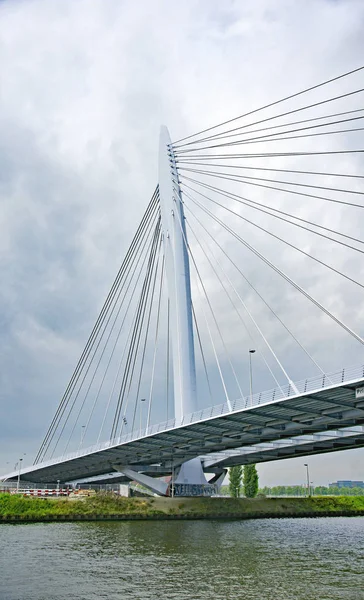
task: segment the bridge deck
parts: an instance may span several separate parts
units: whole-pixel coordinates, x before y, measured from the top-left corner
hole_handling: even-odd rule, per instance
[[[354,370],[303,382],[308,388],[317,387],[303,393],[272,400],[278,391],[255,395],[251,406],[241,406],[245,401],[237,401],[231,412],[225,404],[189,415],[178,428],[173,421],[151,427],[147,432],[135,432],[96,446],[23,469],[20,478],[30,481],[46,482],[59,480],[63,482],[86,477],[102,475],[118,469],[123,465],[130,465],[136,468],[145,465],[176,466],[191,458],[244,447],[254,447],[262,443],[297,438],[297,444],[290,442],[284,451],[285,458],[297,455],[297,448],[302,445],[298,436],[364,425],[364,398],[356,398],[355,389],[364,385],[363,367]],[[16,479],[18,471],[3,476],[2,479]],[[359,446],[363,437],[359,435],[354,445]],[[331,444],[330,451],[338,449],[335,444]],[[341,382],[332,384],[335,378]],[[353,375],[360,375],[349,380]],[[225,456],[225,464],[229,462]]]
[[[201,456],[205,473],[214,473],[218,469],[237,465],[252,464],[323,453],[364,447],[364,426],[357,426],[334,430],[330,430],[316,434],[308,434],[282,440],[275,440],[271,442],[265,442],[252,446],[240,447],[236,449],[213,453],[206,456]],[[102,475],[78,479],[79,483],[91,484],[93,483],[104,484],[128,482],[128,478],[121,472],[114,471]],[[167,476],[170,472],[169,466],[143,465],[140,470],[153,477]]]

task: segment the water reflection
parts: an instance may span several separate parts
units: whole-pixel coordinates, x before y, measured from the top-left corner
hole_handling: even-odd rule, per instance
[[[0,600],[57,600],[71,595],[74,599],[94,600],[99,598],[148,600],[152,599],[281,600],[327,600],[364,600],[364,588],[362,584],[364,547],[364,518],[323,518],[223,522],[219,521],[90,523],[68,524],[1,525],[0,530],[0,547],[8,549],[1,564]]]

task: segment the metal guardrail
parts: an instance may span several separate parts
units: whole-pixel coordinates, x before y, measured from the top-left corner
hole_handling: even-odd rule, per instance
[[[240,398],[231,403],[232,411],[230,411],[227,403],[216,406],[193,413],[184,417],[182,424],[186,424],[220,415],[226,413],[239,411],[245,408],[249,408],[299,395],[342,384],[342,383],[357,379],[364,378],[364,365],[357,367],[343,368],[342,370],[329,374],[325,374],[286,385],[263,392],[254,394],[252,397]]]
[[[295,396],[337,386],[346,382],[364,379],[364,365],[360,365],[342,369],[333,373],[325,374],[276,388],[232,401],[230,409],[227,403],[220,404],[185,415],[180,423],[173,419],[123,435],[118,437],[66,455],[40,463],[30,468],[26,468],[21,471],[22,474],[35,470],[38,466],[42,468],[84,456],[139,439],[164,431],[187,425],[219,416],[231,414],[235,412]]]

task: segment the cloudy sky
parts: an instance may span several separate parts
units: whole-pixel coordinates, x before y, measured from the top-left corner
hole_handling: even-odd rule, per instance
[[[364,6],[360,0],[280,1],[275,8],[269,0],[244,1],[192,0],[179,5],[167,1],[131,2],[116,0],[1,0],[0,5],[0,365],[0,469],[7,472],[24,452],[26,464],[33,459],[157,181],[159,127],[167,123],[174,140],[359,66],[363,51]],[[272,279],[266,294],[282,312],[326,371],[364,362],[361,347],[310,312],[286,291],[279,292]],[[284,266],[315,294],[362,335],[362,294],[322,272],[314,271],[303,261],[293,263],[289,254]],[[346,478],[364,479],[363,450],[309,458],[314,482],[320,483]],[[262,484],[304,482],[305,473],[302,459],[259,466]],[[267,321],[265,330],[272,335],[294,380],[304,378],[308,373],[272,324]],[[302,214],[324,215],[331,227],[345,220],[346,231],[360,236],[360,220],[348,213],[332,212],[304,206]],[[338,253],[336,265],[348,267],[351,276],[363,273],[362,260]],[[232,349],[242,345],[227,323]],[[360,172],[360,161],[344,165],[347,171]],[[317,239],[304,248],[320,250]],[[269,251],[269,242],[264,239],[260,248]],[[272,385],[261,377],[262,390]],[[352,87],[364,87],[359,76]],[[264,272],[256,282],[264,283]],[[332,254],[326,249],[325,261]],[[353,109],[362,106],[359,99]]]

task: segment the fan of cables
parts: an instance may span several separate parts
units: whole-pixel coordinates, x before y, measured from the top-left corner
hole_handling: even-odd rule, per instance
[[[171,147],[179,178],[175,199],[183,202],[186,228],[178,223],[190,259],[193,318],[199,404],[201,408],[250,396],[248,369],[249,349],[256,349],[255,384],[260,390],[273,385],[281,391],[287,383],[295,390],[293,379],[308,374],[323,373],[346,355],[357,357],[364,344],[361,330],[364,282],[362,220],[364,131],[363,82],[364,66],[175,141]],[[152,423],[173,420],[173,400],[170,309],[163,246],[163,234],[157,186],[36,457],[36,463],[89,442],[112,440],[129,431],[145,432]]]

